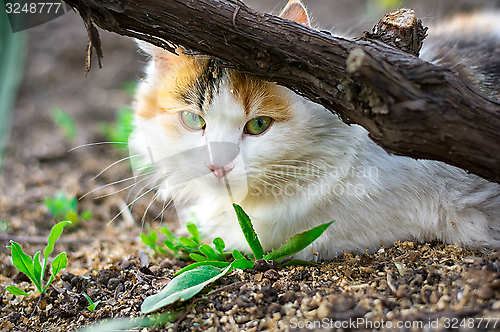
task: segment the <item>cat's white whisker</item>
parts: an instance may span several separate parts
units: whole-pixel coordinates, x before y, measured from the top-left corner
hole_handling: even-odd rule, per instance
[[[157,191],[146,208],[144,213],[141,219],[141,232],[142,232],[145,221],[146,216],[149,209],[156,200],[160,195],[161,194],[160,191]]]
[[[113,163],[107,167],[102,171],[94,177],[88,182],[90,182],[94,180],[104,173],[106,171],[112,167],[120,163],[121,162],[132,159],[133,158],[142,157],[146,155],[144,154],[139,154],[137,155],[129,156],[121,159]]]
[[[88,192],[79,198],[79,200],[80,200],[92,193],[98,190],[100,190],[110,186],[125,182],[131,180],[136,180],[141,177],[154,173],[156,171],[154,171],[146,173],[120,180],[115,181],[104,185],[94,189]]]
[[[80,145],[69,150],[68,151],[68,152],[72,152],[72,151],[83,147],[87,147],[99,145],[110,144],[128,144],[128,142],[96,142],[94,143],[89,143],[81,145]]]
[[[135,198],[134,196],[134,201],[135,201],[139,194],[145,189],[151,185],[151,184],[160,182],[158,186],[159,187],[164,184],[164,179],[169,175],[167,174],[162,174],[164,175],[156,176],[151,175],[148,177],[144,179],[152,179],[153,180],[147,183],[137,192]],[[135,188],[139,183],[135,183],[134,186],[129,193],[129,194],[127,197],[127,201],[131,200],[130,199],[130,196],[134,190]]]
[[[158,185],[153,187],[140,196],[135,199],[130,203],[123,209],[110,221],[109,221],[107,225],[109,225],[117,218],[127,209],[128,209],[138,200],[147,194],[159,188],[162,184],[160,184]]]
[[[149,179],[149,177],[146,177],[142,179],[138,181],[137,181],[130,185],[119,189],[119,190],[99,196],[94,198],[95,200],[110,196],[128,189],[132,187],[132,188],[136,186],[140,183],[144,181]],[[106,187],[104,186],[93,190],[85,195],[85,196],[97,190]],[[83,195],[82,198],[84,197]]]

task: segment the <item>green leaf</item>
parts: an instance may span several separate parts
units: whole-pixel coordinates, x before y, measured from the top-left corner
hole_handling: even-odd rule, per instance
[[[85,293],[83,293],[83,295],[87,300],[89,302],[89,306],[85,307],[91,312],[92,312],[96,309],[97,305],[101,302],[100,300],[95,302],[93,302],[91,298]]]
[[[65,252],[61,252],[52,262],[51,267],[51,275],[55,277],[61,270],[67,266],[67,256]]]
[[[199,232],[195,224],[194,223],[189,221],[189,222],[186,223],[186,226],[188,231],[192,236],[192,240],[197,243],[201,243],[200,238]]]
[[[234,268],[242,269],[243,270],[248,268],[249,269],[253,269],[255,263],[244,258],[242,259],[238,259],[232,262],[231,265]]]
[[[205,245],[201,245],[199,249],[201,253],[205,255],[209,260],[213,260],[215,261],[219,260],[224,261],[224,259],[219,256],[215,251],[215,250],[208,245],[204,244]]]
[[[332,220],[331,222],[320,225],[302,233],[297,234],[293,236],[284,244],[279,248],[270,252],[264,256],[264,259],[271,260],[279,260],[290,256],[299,252],[315,241],[318,237],[322,235],[325,230],[334,222]]]
[[[72,197],[68,197],[67,200],[69,206],[71,210],[76,211],[78,210],[78,201],[76,197],[74,196]]]
[[[118,149],[123,149],[123,144],[119,143],[127,143],[130,135],[134,129],[134,121],[133,110],[127,107],[122,107],[117,110],[116,115],[116,124],[102,123],[100,125],[100,131],[109,141],[114,143],[113,145]]]
[[[199,245],[200,244],[198,244],[192,240],[185,237],[180,237],[179,239],[181,243],[185,246],[189,248],[196,249],[198,249]]]
[[[152,233],[150,234],[141,233],[140,235],[142,242],[146,245],[154,248],[154,247],[156,244],[157,237],[155,232]],[[152,234],[154,233],[154,235]]]
[[[6,220],[2,220],[2,222],[0,224],[0,232],[4,232],[8,230],[9,228],[8,224]],[[1,159],[1,155],[0,157]]]
[[[164,255],[168,254],[168,250],[165,250],[163,247],[159,246],[158,245],[157,249],[159,253]]]
[[[233,206],[237,215],[238,220],[246,240],[256,259],[262,259],[264,255],[264,251],[256,233],[249,217],[238,204],[233,203]]]
[[[209,259],[206,257],[195,253],[191,253],[190,255],[189,253],[190,258],[194,260],[194,261],[201,262],[207,261]]]
[[[160,232],[166,235],[167,238],[172,241],[175,237],[172,233],[168,228],[164,227],[165,228],[160,228]]]
[[[64,219],[67,221],[69,221],[76,224],[78,220],[78,215],[76,211],[72,210],[70,211],[69,211],[65,214]]]
[[[88,306],[87,307],[88,310],[92,312],[93,311],[95,310],[101,301],[102,300],[99,300],[95,302]]]
[[[299,259],[293,259],[278,265],[279,267],[292,266],[298,265],[313,266],[319,266],[316,263]]]
[[[216,249],[220,254],[220,255],[224,256],[225,243],[222,238],[218,237],[213,240],[213,243]]]
[[[225,268],[231,264],[229,262],[213,261],[202,261],[204,262],[199,262],[193,263],[185,267],[174,274],[176,276],[181,274],[187,271],[193,270],[201,266],[208,266],[208,265],[220,268]]]
[[[83,211],[81,215],[81,219],[85,221],[91,218],[92,216],[92,212],[90,210],[86,210],[84,211]]]
[[[34,276],[36,280],[38,280],[41,286],[43,284],[42,265],[41,267],[40,256],[41,252],[39,250],[35,255],[33,259]]]
[[[149,236],[150,240],[153,244],[157,244],[156,243],[158,239],[158,237],[156,231],[152,230]]]
[[[74,140],[77,135],[77,127],[75,122],[69,114],[65,112],[60,108],[57,108],[52,111],[51,116],[54,122],[58,125],[65,135],[66,139],[70,140]]]
[[[144,316],[133,318],[119,318],[104,320],[82,328],[77,331],[80,332],[99,332],[122,331],[129,331],[133,329],[157,326],[161,326],[169,322],[173,322],[178,316],[174,313],[163,313],[163,314],[145,317]]]
[[[91,298],[85,293],[81,294],[86,298],[89,304],[92,304],[93,302]]]
[[[142,233],[141,232],[140,237],[144,245],[150,246],[151,245],[148,234]]]
[[[8,292],[14,295],[25,296],[29,295],[29,294],[22,290],[17,287],[13,286],[7,286],[6,289]]]
[[[174,252],[176,251],[176,249],[173,243],[169,240],[165,240],[164,243],[167,248]]]
[[[244,255],[240,252],[238,250],[234,249],[232,254],[234,259],[236,260],[241,259],[245,259]]]
[[[149,313],[161,308],[178,300],[184,301],[194,296],[202,290],[207,285],[225,275],[231,268],[231,265],[222,270],[212,266],[204,265],[206,266],[201,266],[194,270],[188,271],[172,279],[163,290],[159,293],[146,298],[141,307],[141,313]]]
[[[41,272],[44,272],[45,268],[46,268],[49,255],[53,252],[55,243],[58,240],[62,233],[65,226],[72,223],[69,221],[63,221],[54,225],[48,238],[48,244],[45,249],[44,254],[44,260],[43,271]]]
[[[24,253],[21,247],[18,243],[11,240],[11,246],[7,247],[11,250],[12,256],[12,261],[14,266],[21,272],[25,273],[35,285],[41,293],[42,287],[38,281],[35,277],[34,272],[33,262],[32,258]]]

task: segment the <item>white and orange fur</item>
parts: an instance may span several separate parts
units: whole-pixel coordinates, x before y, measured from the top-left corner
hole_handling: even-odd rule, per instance
[[[140,83],[136,97],[136,124],[150,135],[148,139],[132,136],[130,144],[134,153],[147,154],[151,148],[167,156],[212,142],[227,142],[238,145],[242,159],[236,159],[226,170],[227,179],[244,175],[246,179],[244,193],[237,201],[250,216],[265,250],[276,248],[294,235],[329,221],[336,220],[317,241],[295,256],[304,259],[331,259],[343,252],[364,252],[402,240],[430,241],[437,240],[476,249],[500,247],[500,186],[440,162],[390,155],[370,140],[365,130],[358,126],[348,126],[322,107],[277,84],[261,80],[224,67],[214,58],[198,55],[186,55],[181,48],[174,54],[147,44],[140,44],[152,57],[145,79]],[[201,161],[200,167],[208,169],[209,176],[184,188],[182,206],[176,206],[179,215],[187,216],[194,212],[202,230],[209,239],[222,236],[228,249],[249,250],[230,203],[219,194],[227,186],[212,164]],[[474,67],[472,58],[454,51],[457,36],[468,36],[470,22],[479,23],[483,28],[476,33],[495,41],[497,53],[500,48],[500,15],[462,16],[430,29],[430,35],[421,53],[423,59],[446,64],[461,63],[466,75],[479,78],[486,88],[491,89],[494,75],[489,78]],[[173,162],[157,170],[157,178],[175,184],[185,184],[192,179],[185,162]],[[280,15],[284,18],[309,25],[309,17],[300,1],[290,1]],[[271,126],[261,135],[251,135],[243,129],[248,121],[261,115],[274,119]],[[179,115],[182,110],[200,115],[206,122],[202,130],[191,130],[182,124]],[[467,67],[477,71],[468,73]]]

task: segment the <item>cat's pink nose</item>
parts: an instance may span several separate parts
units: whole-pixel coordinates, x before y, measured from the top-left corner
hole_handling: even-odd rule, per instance
[[[229,172],[234,168],[234,163],[231,162],[231,163],[220,168],[216,168],[216,166],[212,165],[207,166],[212,170],[212,171],[217,178],[220,179],[221,179]]]

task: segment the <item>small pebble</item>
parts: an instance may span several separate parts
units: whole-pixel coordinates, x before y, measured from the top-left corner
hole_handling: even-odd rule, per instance
[[[119,266],[121,270],[123,270],[127,269],[131,266],[131,262],[129,260],[125,260],[121,262]]]
[[[167,259],[163,260],[160,264],[160,267],[164,268],[168,268],[169,269],[173,267],[173,265],[171,261],[172,260]]]
[[[494,295],[494,293],[491,287],[486,285],[477,289],[476,293],[478,297],[484,300],[486,300],[491,299]]]
[[[279,276],[276,270],[272,269],[268,269],[264,274],[264,278],[267,278],[271,280],[276,280],[280,277]]]

